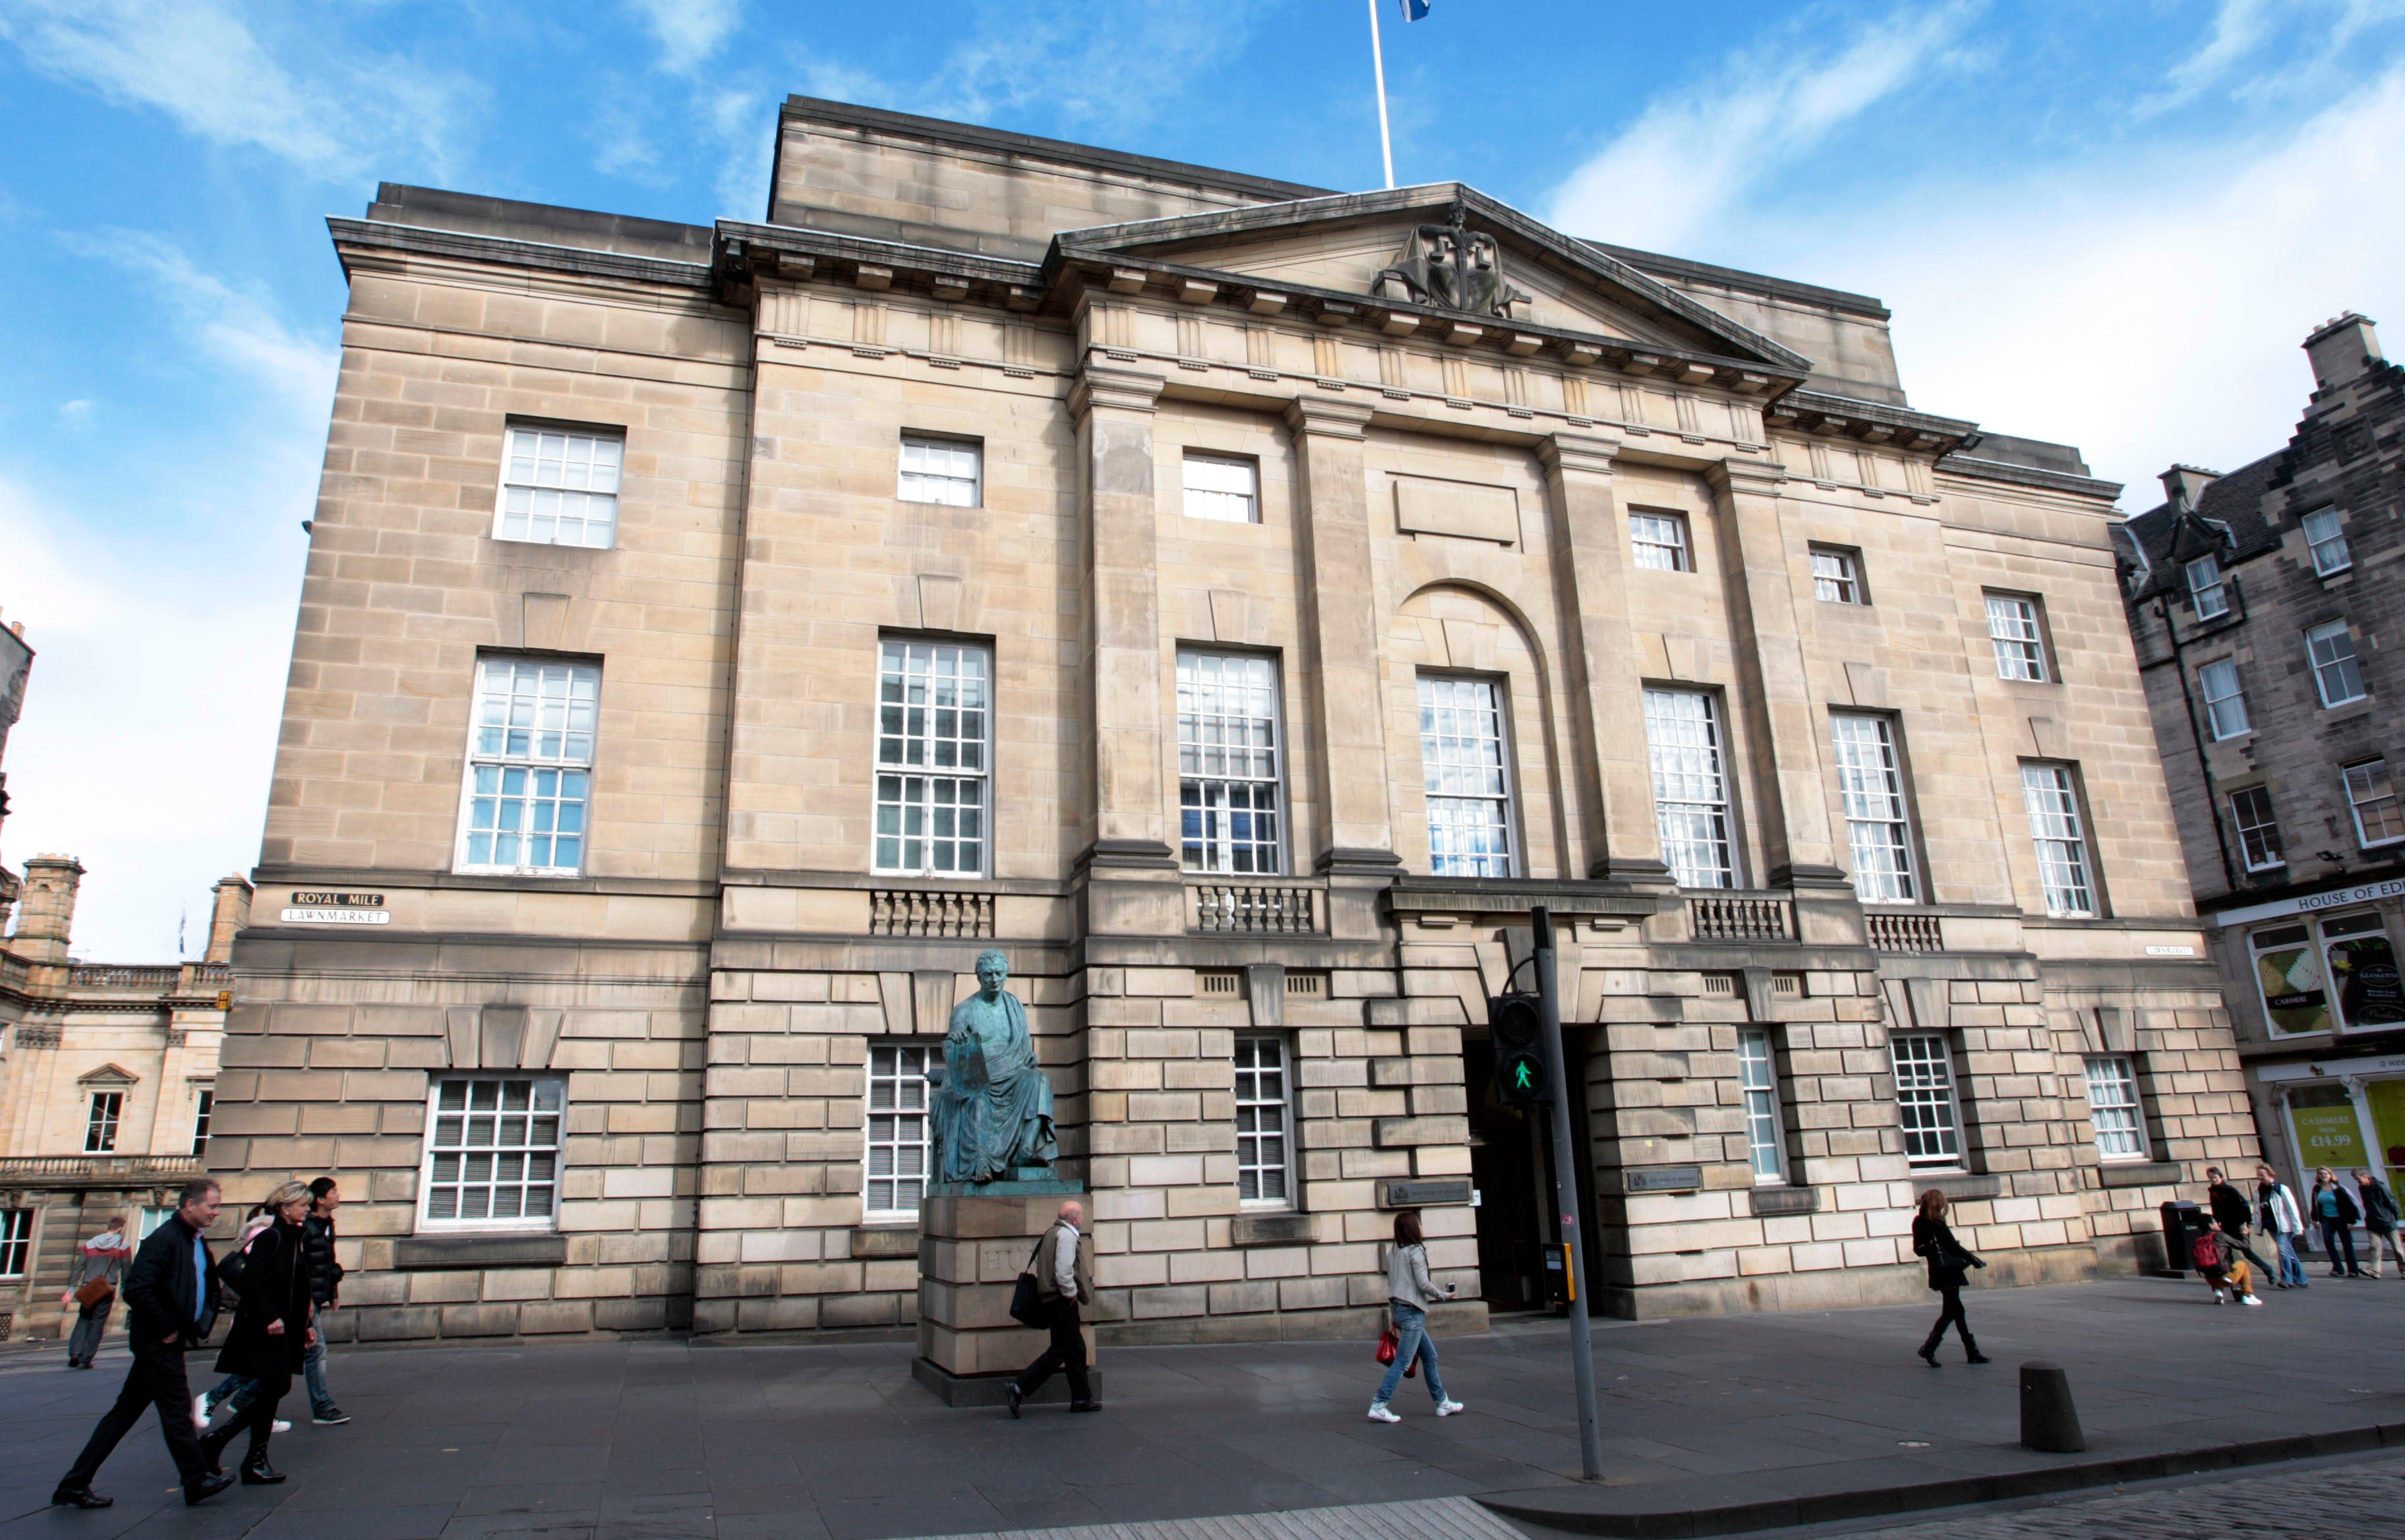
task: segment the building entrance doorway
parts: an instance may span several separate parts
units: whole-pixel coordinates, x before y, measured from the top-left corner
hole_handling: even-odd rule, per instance
[[[1535,1121],[1545,1110],[1503,1107],[1493,1095],[1493,1049],[1484,1038],[1464,1043],[1464,1071],[1470,1097],[1472,1180],[1479,1196],[1476,1233],[1482,1289],[1491,1312],[1543,1309],[1555,1303],[1546,1284],[1548,1255],[1554,1255],[1542,1131]]]

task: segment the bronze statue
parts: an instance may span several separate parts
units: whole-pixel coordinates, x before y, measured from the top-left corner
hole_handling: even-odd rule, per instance
[[[1388,283],[1398,284],[1412,301],[1461,311],[1472,315],[1510,318],[1512,304],[1531,298],[1504,280],[1498,245],[1490,233],[1467,230],[1465,203],[1456,197],[1447,224],[1422,224],[1413,228],[1394,265],[1381,271],[1371,287],[1373,295],[1386,298]]]
[[[954,1007],[945,1045],[945,1068],[932,1073],[931,1123],[936,1145],[935,1175],[936,1182],[983,1183],[1024,1169],[1044,1175],[1057,1155],[1051,1086],[1036,1058],[1022,1001],[1003,988],[1009,973],[1004,953],[989,948],[976,961],[979,992]]]

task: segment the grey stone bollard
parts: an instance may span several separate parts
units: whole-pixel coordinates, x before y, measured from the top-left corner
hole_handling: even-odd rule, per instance
[[[2026,1449],[2043,1452],[2080,1452],[2087,1448],[2064,1368],[2053,1363],[2032,1361],[2020,1365],[2021,1441]]]

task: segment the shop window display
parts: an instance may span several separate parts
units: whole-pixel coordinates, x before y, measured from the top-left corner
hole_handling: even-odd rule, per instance
[[[2271,1029],[2275,1034],[2294,1034],[2328,1031],[2331,1027],[2331,1015],[2319,957],[2307,926],[2296,923],[2257,931],[2251,937],[2257,977]]]
[[[2405,987],[2401,987],[2396,956],[2378,913],[2359,913],[2320,921],[2330,980],[2336,996],[2340,1019],[2345,1027],[2358,1029],[2405,1024]]]

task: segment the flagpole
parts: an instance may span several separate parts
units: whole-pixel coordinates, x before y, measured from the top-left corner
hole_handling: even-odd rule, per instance
[[[1391,190],[1396,185],[1383,65],[1383,59],[1378,13],[1379,0],[1367,0],[1370,16],[1385,188]]]

